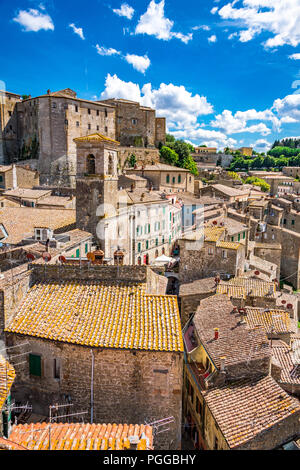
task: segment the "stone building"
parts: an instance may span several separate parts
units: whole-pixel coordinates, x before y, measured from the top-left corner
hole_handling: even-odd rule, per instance
[[[62,184],[75,187],[76,165],[76,146],[73,138],[85,136],[94,132],[99,132],[109,138],[116,139],[121,142],[122,147],[118,164],[120,170],[125,166],[128,159],[134,153],[137,162],[144,162],[159,161],[159,153],[156,147],[161,143],[165,143],[166,125],[165,118],[156,118],[155,110],[143,107],[137,103],[124,100],[115,100],[95,101],[79,99],[74,91],[69,88],[55,92],[47,91],[47,94],[34,97],[25,97],[22,101],[20,96],[5,92],[1,92],[0,97],[1,116],[0,129],[0,163],[12,163],[20,160],[25,161],[34,169],[40,171],[41,184]]]
[[[33,412],[48,416],[49,405],[59,402],[72,403],[76,411],[88,411],[88,416],[93,416],[94,422],[115,422],[120,423],[151,422],[164,418],[173,417],[169,432],[161,434],[157,441],[157,448],[176,449],[180,448],[181,432],[181,404],[183,344],[176,296],[164,296],[166,281],[148,268],[121,266],[110,267],[96,266],[90,267],[62,266],[34,266],[30,282],[31,287],[14,313],[6,316],[6,344],[13,346],[22,343],[25,338],[29,341],[31,350],[27,363],[20,366],[12,394],[16,400],[27,400],[33,404]]]
[[[239,276],[244,272],[245,258],[245,245],[239,242],[226,241],[226,231],[224,227],[212,227],[205,227],[197,231],[186,234],[183,238],[179,240],[180,256],[179,277],[182,282],[189,282],[195,280],[218,275],[225,279],[234,276]]]
[[[39,185],[39,174],[36,170],[32,170],[30,167],[25,167],[21,165],[0,165],[0,190],[4,189],[5,190],[19,188],[30,189],[34,187]]]
[[[21,102],[21,96],[16,94],[4,91],[0,91],[0,164],[3,165],[4,163],[16,161],[18,153],[18,127],[17,108],[17,104]]]
[[[186,356],[184,371],[184,407],[185,427],[197,448],[213,450],[271,450],[299,439],[300,402],[286,393],[270,375],[271,367],[272,350],[262,327],[249,326],[227,297],[222,295],[215,295],[201,301],[199,308],[184,330],[184,337]]]
[[[173,244],[181,235],[181,208],[174,199],[169,199],[158,191],[153,191],[152,188],[146,189],[141,178],[137,184],[137,179],[131,181],[129,190],[125,175],[119,179],[117,169],[119,143],[98,133],[89,136],[75,139],[77,145],[76,214],[78,228],[92,233],[96,242],[105,253],[106,258],[113,259],[115,251],[121,249],[124,254],[124,264],[149,264],[157,257],[163,254],[169,254]],[[128,178],[139,177],[129,172]]]
[[[154,189],[167,192],[165,193],[182,192],[188,192],[192,194],[194,193],[194,176],[188,170],[181,168],[161,163],[157,163],[153,162],[153,164],[126,170],[126,174],[135,174],[147,179]]]
[[[138,147],[153,148],[165,143],[166,129],[166,122],[165,118],[157,118],[154,109],[140,105],[140,103],[123,99],[109,99],[98,102],[104,105],[108,104],[116,109],[115,126],[116,130],[115,139],[118,140],[123,147]]]

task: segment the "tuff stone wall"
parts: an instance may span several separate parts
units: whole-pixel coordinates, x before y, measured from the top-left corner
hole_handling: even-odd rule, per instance
[[[159,163],[159,151],[158,149],[130,147],[120,147],[118,150],[118,159],[119,169],[122,170],[128,166],[127,161],[131,156],[131,155],[135,155],[136,161],[137,166],[148,165],[153,163]]]
[[[181,255],[179,270],[179,278],[181,282],[187,282],[207,277],[211,277],[219,273],[222,279],[223,275],[239,276],[244,270],[245,254],[243,245],[237,250],[227,249],[227,258],[223,258],[222,255],[223,248],[217,248],[214,243],[205,243],[201,249],[186,249],[187,242],[191,245],[193,242],[186,240],[179,240],[180,251]],[[210,246],[215,248],[214,255],[210,255],[208,252],[209,245]]]
[[[93,405],[94,412],[93,417],[95,422],[140,423],[153,421],[173,416],[176,421],[169,426],[169,431],[158,435],[156,441],[156,449],[176,449],[180,448],[181,432],[181,402],[183,353],[102,349],[96,347],[93,351],[94,356]],[[7,333],[7,344],[12,345],[20,344],[25,338],[29,341],[32,354],[42,355],[42,377],[34,377],[29,375],[29,363],[20,366],[12,391],[12,396],[15,400],[28,401],[33,404],[33,412],[47,416],[49,411],[49,405],[59,402],[64,402],[68,395],[72,405],[72,412],[89,412],[83,419],[89,422],[91,414],[91,388],[92,356],[90,348],[29,337],[24,337]],[[55,358],[60,365],[60,379],[55,379],[53,374]]]

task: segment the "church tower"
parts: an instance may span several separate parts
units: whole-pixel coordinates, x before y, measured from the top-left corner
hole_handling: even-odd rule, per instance
[[[112,216],[118,207],[118,150],[119,142],[104,136],[98,133],[74,139],[77,149],[76,199],[76,227],[94,234],[95,241],[100,247],[103,245],[99,231],[99,223],[103,218]]]

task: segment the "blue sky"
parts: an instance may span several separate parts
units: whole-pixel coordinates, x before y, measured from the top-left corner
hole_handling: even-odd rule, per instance
[[[299,136],[300,104],[300,0],[188,0],[184,2],[180,0],[88,0],[44,0],[0,0],[1,69],[0,78],[3,87],[12,92],[37,96],[49,89],[53,91],[69,87],[77,91],[79,97],[89,99],[116,97],[138,100],[144,105],[156,107],[158,115],[167,117],[168,130],[176,136],[196,144],[238,147],[250,145],[264,152],[275,139],[291,136]]]

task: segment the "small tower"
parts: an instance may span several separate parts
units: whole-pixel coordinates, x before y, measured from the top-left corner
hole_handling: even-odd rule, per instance
[[[98,133],[74,139],[77,149],[76,201],[76,224],[77,228],[91,232],[94,236],[97,243],[101,246],[101,237],[97,231],[97,226],[101,220],[108,216],[112,215],[117,208],[118,200],[118,150],[119,142],[104,136]]]

